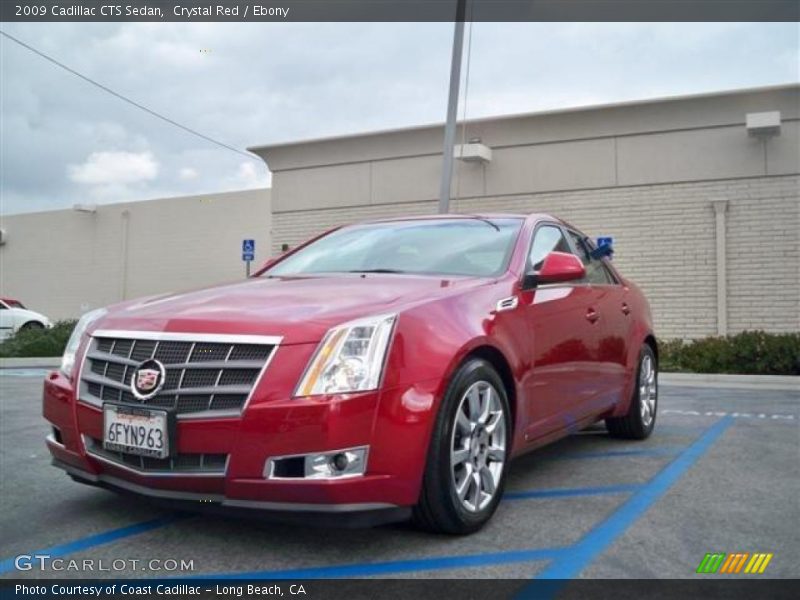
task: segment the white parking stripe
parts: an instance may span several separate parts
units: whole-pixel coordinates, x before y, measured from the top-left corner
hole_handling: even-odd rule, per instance
[[[702,411],[679,409],[665,409],[660,411],[662,415],[674,414],[684,416],[719,417],[730,416],[734,418],[738,418],[768,420],[793,420],[797,419],[797,415],[791,414],[778,414],[756,413],[737,412],[715,411]]]

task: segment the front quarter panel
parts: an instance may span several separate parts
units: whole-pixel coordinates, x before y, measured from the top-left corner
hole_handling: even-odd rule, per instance
[[[383,434],[406,440],[405,448],[414,448],[414,460],[424,466],[428,443],[442,399],[452,376],[467,356],[481,347],[490,347],[502,354],[508,364],[514,380],[512,398],[517,395],[517,382],[530,369],[527,333],[521,311],[514,309],[500,312],[496,310],[498,301],[512,296],[513,282],[509,280],[497,280],[463,293],[425,304],[402,313],[399,317],[391,349],[387,359],[382,399],[376,424],[376,439],[381,439]]]

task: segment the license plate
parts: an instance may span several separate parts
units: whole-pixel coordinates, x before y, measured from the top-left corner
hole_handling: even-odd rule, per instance
[[[104,424],[103,447],[109,450],[158,458],[166,458],[169,454],[169,440],[168,413],[164,411],[110,404],[104,404]]]

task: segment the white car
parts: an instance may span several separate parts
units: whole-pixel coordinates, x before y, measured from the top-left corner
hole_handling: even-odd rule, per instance
[[[41,314],[31,310],[26,309],[22,303],[17,300],[5,297],[0,297],[0,339],[5,339],[20,329],[51,328],[53,325],[49,318]]]

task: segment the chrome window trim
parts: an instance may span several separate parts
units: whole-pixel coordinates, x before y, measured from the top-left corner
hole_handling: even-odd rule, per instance
[[[235,419],[241,417],[248,407],[256,390],[260,384],[268,367],[279,350],[280,344],[283,340],[283,336],[265,336],[241,334],[214,334],[117,330],[105,330],[99,329],[89,334],[89,338],[115,337],[124,339],[162,341],[183,341],[195,343],[216,343],[269,345],[273,348],[253,383],[249,393],[242,406],[241,410],[208,410],[175,415],[178,421],[193,420]],[[78,403],[102,410],[103,401],[97,402],[81,397],[81,387],[83,380],[83,370],[92,349],[93,338],[86,343],[79,370],[76,385],[76,395]]]

